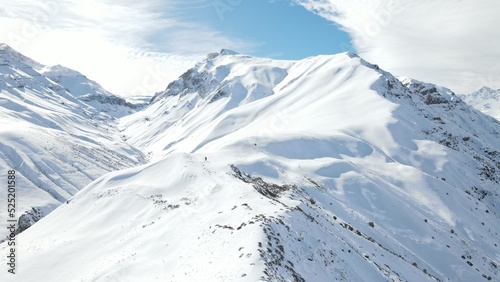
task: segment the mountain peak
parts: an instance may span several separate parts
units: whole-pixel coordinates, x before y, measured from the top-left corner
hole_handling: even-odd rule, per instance
[[[475,92],[491,92],[489,93],[499,92],[500,90],[500,89],[498,89],[496,90],[488,86],[483,86],[482,88]]]
[[[206,60],[211,60],[216,58],[220,56],[231,55],[236,55],[240,54],[232,50],[226,49],[221,49],[219,53],[215,52],[213,53],[209,53],[206,58]]]
[[[43,71],[44,74],[52,77],[55,76],[75,77],[85,77],[86,76],[77,71],[58,64],[59,65],[56,65],[44,68]]]
[[[473,107],[499,120],[500,120],[500,89],[496,90],[487,86],[485,86],[480,89],[472,93],[460,95],[460,98]]]
[[[220,54],[223,55],[235,55],[240,54],[232,50],[228,49],[221,49]]]
[[[19,52],[16,51],[11,47],[7,44],[5,43],[0,43],[0,51],[12,52],[17,53]]]
[[[4,43],[0,43],[0,58],[5,62],[3,63],[7,63],[10,65],[14,64],[18,64],[15,62],[19,62],[28,66],[36,70],[38,70],[44,67],[45,66],[41,64],[30,58],[29,58],[15,50],[11,47],[8,45]]]
[[[479,97],[480,97],[483,99],[498,99],[500,95],[500,89],[496,90],[490,87],[486,86],[485,86],[480,89],[466,96]]]

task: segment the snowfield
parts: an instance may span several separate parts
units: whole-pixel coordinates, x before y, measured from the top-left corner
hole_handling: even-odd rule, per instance
[[[500,262],[499,236],[500,128],[498,121],[470,107],[448,89],[407,78],[397,78],[351,53],[313,57],[298,61],[279,61],[252,57],[225,50],[210,55],[169,85],[165,91],[156,94],[145,109],[129,108],[132,114],[101,114],[98,108],[70,95],[63,105],[47,101],[43,115],[31,108],[39,102],[23,106],[28,110],[7,110],[21,92],[2,85],[1,114],[20,124],[10,128],[8,120],[1,127],[2,144],[11,142],[9,153],[2,156],[3,167],[17,169],[27,181],[34,181],[41,172],[21,170],[23,160],[35,168],[40,163],[50,163],[54,177],[65,177],[75,182],[74,189],[60,197],[68,202],[39,200],[57,209],[17,236],[19,268],[15,276],[1,271],[3,281],[498,281]],[[62,159],[57,151],[41,148],[45,140],[62,142],[57,148],[78,144],[114,152],[115,161],[95,150],[85,164],[80,157]],[[26,186],[18,195],[36,203],[36,186]],[[51,129],[35,123],[34,114],[51,117]],[[76,105],[93,109],[96,118],[85,120]],[[76,158],[82,165],[70,175],[69,166]],[[37,138],[29,138],[28,125],[37,130]],[[40,97],[56,93],[42,89]],[[79,184],[94,180],[79,192]],[[8,245],[2,243],[0,252],[7,252]],[[80,181],[78,172],[90,175]],[[86,124],[91,121],[98,125],[91,129]],[[2,255],[0,264],[5,265],[7,259]]]

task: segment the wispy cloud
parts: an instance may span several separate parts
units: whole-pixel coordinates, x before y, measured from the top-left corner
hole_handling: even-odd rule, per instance
[[[500,88],[500,41],[500,34],[498,30],[500,23],[500,0],[437,0],[392,0],[388,1],[368,0],[294,0],[299,4],[319,15],[338,24],[351,35],[354,46],[363,57],[394,73],[444,85],[459,93],[471,92],[485,85],[495,88]]]
[[[254,43],[226,37],[218,32],[207,27],[184,19],[187,9],[200,9],[212,4],[205,0],[185,1],[162,1],[158,0],[142,1],[123,0],[119,1],[103,0],[88,1],[80,0],[53,0],[39,1],[35,0],[13,1],[2,0],[0,11],[0,42],[4,42],[29,56],[46,64],[61,64],[78,70],[101,83],[110,90],[125,95],[143,94],[151,95],[165,87],[167,83],[206,54],[222,48],[232,48],[245,51],[256,47]]]

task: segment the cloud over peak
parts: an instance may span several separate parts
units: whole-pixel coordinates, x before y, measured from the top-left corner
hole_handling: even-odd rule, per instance
[[[443,0],[439,1],[425,0],[416,1],[406,0],[392,0],[386,1],[366,0],[295,0],[298,4],[315,13],[338,24],[351,35],[354,46],[363,57],[398,75],[408,76],[446,86],[459,93],[468,93],[478,89],[485,85],[500,88],[500,65],[496,62],[500,61],[500,33],[497,28],[500,24],[500,1],[494,0]]]
[[[99,82],[108,89],[118,94],[129,95],[152,95],[157,91],[163,90],[168,83],[208,53],[223,47],[238,49],[244,51],[255,47],[254,43],[225,36],[218,31],[185,19],[186,9],[196,9],[207,5],[206,0],[186,1],[175,0],[167,1],[153,0],[140,2],[128,0],[117,1],[105,0],[86,1],[80,0],[25,0],[2,3],[0,10],[0,42],[4,42],[28,56],[45,64],[60,64],[78,70]],[[150,78],[154,76],[158,78],[153,85]]]

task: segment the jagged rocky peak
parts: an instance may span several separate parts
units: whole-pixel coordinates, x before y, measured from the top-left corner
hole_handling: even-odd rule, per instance
[[[232,50],[226,49],[221,49],[220,54],[223,55],[235,55],[240,54]]]
[[[498,89],[496,90],[490,87],[486,86],[482,87],[482,88],[475,92],[471,93],[472,96],[477,96],[482,98],[483,99],[499,99],[500,97],[500,89]]]
[[[153,103],[164,97],[178,95],[183,95],[189,92],[193,92],[198,91],[202,92],[203,84],[209,74],[206,72],[200,74],[196,68],[193,68],[188,70],[184,73],[176,80],[172,81],[167,87],[165,91],[159,92],[154,95],[150,102]]]
[[[286,76],[290,66],[295,64],[300,65],[305,63],[312,64],[321,61],[325,68],[338,69],[338,62],[342,61],[350,66],[361,66],[369,68],[380,74],[381,78],[380,90],[386,94],[398,97],[413,95],[419,96],[426,104],[442,104],[450,102],[456,99],[455,95],[451,90],[431,84],[408,78],[403,78],[399,80],[390,73],[382,69],[376,64],[368,62],[355,53],[349,52],[333,55],[325,55],[306,59],[302,61],[289,61],[283,65],[288,65],[282,68],[279,61],[271,60],[264,61],[268,69],[263,66],[264,59],[239,54],[230,50],[223,49],[218,53],[209,53],[206,59],[200,62],[194,67],[188,70],[177,79],[169,84],[166,90],[158,93],[152,98],[151,103],[170,96],[184,96],[191,93],[197,93],[199,97],[204,98],[210,97],[212,101],[224,96],[229,92],[224,90],[228,85],[231,78],[237,76],[249,76],[257,70],[261,72],[272,73],[280,78],[260,89],[270,93],[270,89],[276,85]],[[235,70],[249,68],[255,70],[248,73],[242,74]],[[248,92],[252,91],[252,85],[243,85],[242,90]],[[242,79],[233,82],[233,84],[249,80]]]
[[[487,86],[484,86],[479,90],[477,92],[481,91],[484,92],[490,92],[499,91],[500,89],[496,90],[492,88]]]
[[[206,60],[211,60],[216,58],[221,55],[238,55],[239,53],[232,50],[226,49],[221,49],[220,52],[209,53],[206,58]]]
[[[500,89],[496,90],[490,87],[485,86],[480,89],[472,93],[459,95],[461,99],[470,105],[486,114],[490,115],[500,121]]]
[[[454,92],[447,88],[435,85],[431,83],[427,83],[413,79],[404,77],[398,78],[402,83],[410,92],[410,94],[417,95],[424,99],[425,103],[429,105],[434,104],[444,104],[458,100]]]
[[[189,94],[195,93],[199,97],[210,102],[212,102],[222,97],[234,95],[239,96],[244,96],[242,100],[252,101],[272,94],[272,88],[280,82],[286,75],[288,67],[292,65],[295,61],[276,61],[268,59],[264,59],[240,54],[230,50],[223,49],[218,53],[214,53],[208,54],[206,59],[198,63],[192,68],[183,73],[178,79],[172,82],[167,86],[166,90],[155,94],[150,103],[154,103],[162,99],[173,96],[178,96],[183,97]],[[246,77],[246,79],[231,80],[235,77]]]
[[[113,95],[95,94],[87,94],[77,98],[81,101],[90,103],[91,102],[97,102],[101,104],[107,104],[111,106],[121,106],[126,107],[132,109],[139,109],[144,107],[146,105],[139,103],[131,103],[129,102],[125,99],[124,98]]]

